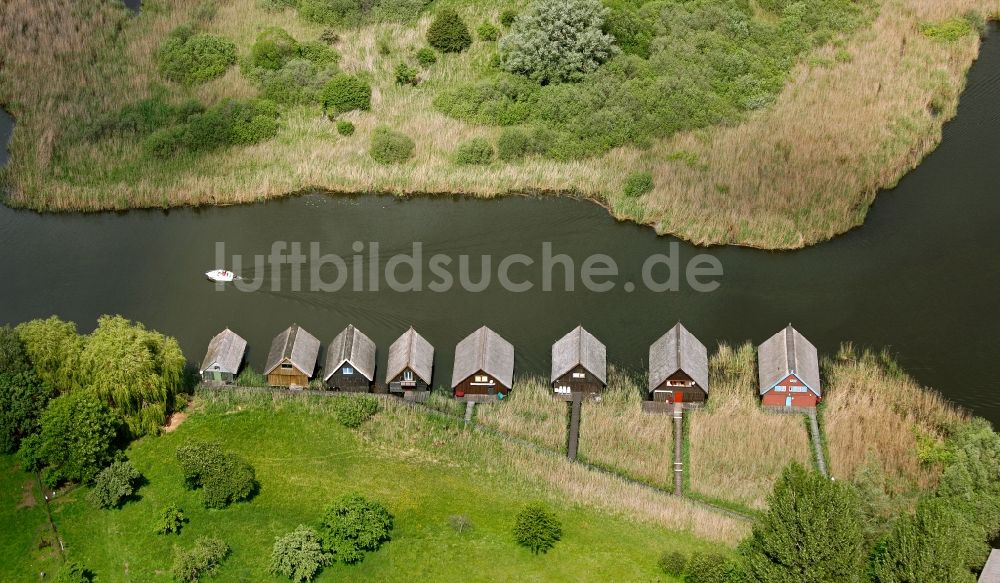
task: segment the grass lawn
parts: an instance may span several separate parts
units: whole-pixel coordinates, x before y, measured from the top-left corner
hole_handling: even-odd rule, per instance
[[[723,550],[727,545],[698,539],[692,533],[669,529],[645,516],[579,503],[545,480],[529,479],[497,451],[507,449],[496,438],[472,432],[393,405],[355,432],[339,426],[319,400],[279,399],[259,395],[247,397],[199,397],[186,421],[172,433],[140,440],[128,448],[128,457],[148,480],[136,499],[119,510],[96,511],[85,501],[86,487],[54,500],[52,511],[69,555],[97,573],[100,581],[168,581],[174,546],[189,547],[198,536],[215,536],[226,541],[233,549],[214,581],[280,581],[267,572],[272,541],[300,524],[313,524],[329,501],[347,492],[360,492],[384,502],[396,518],[392,541],[357,565],[327,567],[319,581],[401,581],[664,580],[655,563],[662,550]],[[247,458],[256,468],[261,490],[252,501],[221,510],[207,510],[201,507],[199,491],[187,491],[173,452],[188,438],[216,440]],[[46,526],[42,507],[20,508],[25,475],[14,470],[10,458],[3,458],[4,495],[0,515],[10,536],[3,536],[0,570],[2,580],[37,581],[38,553],[34,550],[39,534]],[[548,501],[563,522],[564,539],[546,555],[534,556],[511,541],[510,530],[514,515],[527,500]],[[169,502],[180,505],[190,520],[178,537],[153,534],[157,512]],[[448,516],[466,514],[475,527],[461,535],[448,525]]]
[[[37,581],[41,572],[51,573],[58,569],[61,562],[57,549],[57,543],[48,523],[40,489],[34,476],[21,471],[12,456],[0,456],[0,519],[2,531],[0,538],[0,579],[7,581]]]

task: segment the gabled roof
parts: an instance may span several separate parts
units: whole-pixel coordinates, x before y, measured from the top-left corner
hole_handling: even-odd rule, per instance
[[[270,374],[287,358],[292,365],[310,377],[314,372],[319,353],[320,341],[295,323],[281,333],[273,341],[267,359],[264,374]]]
[[[408,368],[427,384],[431,383],[434,350],[432,345],[411,327],[400,336],[389,348],[386,376],[387,381],[396,377]]]
[[[671,376],[679,371],[686,373],[698,386],[708,393],[708,355],[706,347],[680,323],[678,323],[649,347],[649,390],[653,391]]]
[[[607,362],[605,345],[580,325],[553,344],[552,351],[551,381],[554,381],[580,365],[603,383],[607,383]]]
[[[227,328],[218,334],[210,341],[206,355],[202,363],[199,375],[203,373],[217,364],[221,372],[236,374],[243,360],[247,344],[246,340],[231,330]]]
[[[817,349],[789,324],[786,328],[774,335],[758,347],[758,364],[760,388],[760,395],[767,393],[780,381],[792,374],[799,378],[812,392],[821,397],[819,365]]]
[[[349,364],[371,382],[374,378],[376,347],[372,340],[352,325],[349,325],[329,343],[325,365],[326,373],[323,380],[329,380],[338,369],[345,364]]]
[[[453,372],[452,389],[475,373],[482,372],[491,376],[508,388],[512,386],[514,363],[514,347],[495,332],[485,326],[483,326],[459,342],[455,350],[455,358]]]

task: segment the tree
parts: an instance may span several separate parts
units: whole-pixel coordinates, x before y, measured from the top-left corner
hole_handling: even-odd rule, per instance
[[[204,537],[197,540],[195,544],[191,549],[185,550],[178,549],[175,553],[175,560],[171,571],[175,579],[183,583],[193,583],[198,581],[201,577],[213,575],[221,563],[231,551],[229,547],[224,541],[214,538]]]
[[[20,324],[15,329],[38,376],[51,387],[62,392],[70,390],[75,386],[73,380],[79,357],[83,347],[83,339],[77,332],[76,324],[69,322],[65,322],[53,316],[44,320],[34,320]]]
[[[518,544],[528,548],[535,554],[548,552],[561,538],[562,531],[560,522],[556,516],[547,510],[545,506],[540,503],[531,503],[523,508],[516,516],[513,531],[514,537]]]
[[[128,460],[116,461],[99,473],[92,489],[88,496],[88,500],[98,508],[119,508],[127,498],[133,495],[142,476]]]
[[[115,443],[119,421],[112,411],[91,392],[81,390],[53,399],[40,417],[41,432],[26,439],[30,467],[46,467],[45,480],[50,487],[68,480],[82,483],[89,482],[107,465],[114,459]]]
[[[321,568],[330,563],[330,556],[323,551],[321,543],[315,530],[304,525],[300,525],[293,531],[282,537],[276,537],[271,556],[271,573],[282,575],[297,583],[305,581],[311,581]]]
[[[863,569],[864,548],[858,496],[851,486],[829,480],[817,472],[808,470],[798,463],[792,463],[784,469],[769,499],[769,511],[754,523],[751,536],[740,546],[749,580],[771,583],[791,582],[806,583],[859,581]]]
[[[93,573],[74,560],[68,560],[61,567],[52,580],[53,583],[91,583],[93,580]]]
[[[256,489],[255,469],[245,460],[233,452],[224,452],[218,442],[204,442],[191,440],[177,449],[176,456],[183,469],[187,486],[192,489],[201,487],[203,494],[203,503],[206,508],[223,508],[234,502],[250,499]]]
[[[23,342],[15,330],[8,325],[0,327],[0,375],[9,374],[17,374],[26,372],[31,369],[31,364]]]
[[[39,379],[31,369],[20,372],[8,372],[0,373],[0,452],[13,453],[20,447],[21,441],[39,430],[39,420],[53,393],[50,387]]]
[[[348,564],[356,563],[364,559],[364,551],[376,551],[385,542],[391,539],[390,533],[393,527],[393,517],[381,503],[368,500],[357,494],[350,494],[339,499],[326,509],[321,519],[320,536],[324,550],[332,555],[330,559]]]
[[[161,75],[166,79],[186,85],[195,85],[221,76],[236,60],[236,46],[232,41],[220,36],[203,33],[195,33],[190,26],[182,26],[173,30],[164,41],[157,54],[158,65]]]
[[[508,71],[524,75],[540,83],[551,83],[580,80],[584,74],[594,71],[602,63],[617,53],[613,37],[601,31],[608,11],[598,0],[535,0],[529,8],[528,12],[515,20],[510,33],[500,40],[501,64]]]
[[[159,518],[155,532],[158,534],[179,534],[183,525],[187,520],[182,510],[175,504],[171,503],[161,509]]]
[[[448,7],[439,11],[436,17],[427,30],[426,37],[429,45],[442,52],[462,52],[472,44],[472,38],[468,28],[456,11]]]

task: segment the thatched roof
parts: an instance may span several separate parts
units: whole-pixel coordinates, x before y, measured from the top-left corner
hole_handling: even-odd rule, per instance
[[[678,323],[649,347],[649,391],[654,390],[662,384],[672,375],[680,371],[685,373],[701,388],[707,393],[709,389],[707,348],[681,324]]]
[[[237,374],[245,353],[247,341],[230,329],[226,329],[213,337],[209,344],[208,349],[198,374],[202,374],[217,365],[219,371],[232,374]]]
[[[607,380],[607,362],[605,345],[580,325],[553,344],[552,353],[551,382],[555,381],[578,366],[582,367],[601,381],[606,384]]]
[[[267,359],[264,374],[270,374],[287,358],[294,367],[311,377],[314,372],[319,353],[320,341],[296,324],[281,332],[273,341]]]
[[[469,377],[477,373],[482,372],[491,376],[508,388],[512,386],[514,363],[514,347],[495,332],[485,326],[483,326],[459,342],[455,350],[455,356],[452,385],[453,388]]]
[[[353,326],[349,325],[329,343],[325,365],[326,374],[323,380],[329,380],[336,371],[345,364],[349,364],[358,372],[370,381],[374,380],[376,351],[376,346],[372,340]]]
[[[389,349],[386,376],[387,381],[396,377],[409,367],[421,380],[430,385],[432,375],[434,350],[431,344],[411,327],[394,342]]]
[[[808,388],[818,396],[822,396],[820,384],[818,353],[816,348],[789,324],[786,328],[774,335],[758,347],[758,365],[761,396],[769,391],[779,382],[791,374],[795,374]]]
[[[978,580],[978,583],[1000,583],[1000,550],[994,549],[991,552]]]

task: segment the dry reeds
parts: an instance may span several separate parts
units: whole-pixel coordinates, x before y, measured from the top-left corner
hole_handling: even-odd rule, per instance
[[[541,377],[533,377],[516,381],[508,399],[504,402],[481,406],[476,409],[476,418],[477,422],[509,435],[524,439],[545,448],[559,452],[565,452],[567,435],[568,414],[567,403],[553,399],[551,386]]]

